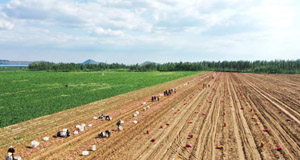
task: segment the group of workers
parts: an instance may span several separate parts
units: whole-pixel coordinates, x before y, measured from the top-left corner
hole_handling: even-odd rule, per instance
[[[154,101],[159,101],[160,100],[158,95],[156,96],[152,95],[151,101],[153,102]]]
[[[172,94],[173,92],[176,93],[176,89],[172,89],[174,88],[167,90],[164,91],[164,96],[168,96]]]
[[[8,150],[8,155],[6,156],[6,160],[16,160],[14,156],[15,151],[13,147],[14,146],[10,146],[10,148]],[[61,131],[60,129],[57,133],[57,137],[63,137],[65,138],[70,136],[70,131],[68,129]],[[109,138],[111,134],[111,131],[109,130],[105,130],[105,132],[100,132],[98,136],[100,138]],[[176,89],[169,89],[164,91],[164,96],[168,96],[174,92],[175,93],[176,93]],[[108,115],[104,115],[102,114],[98,117],[101,119],[105,118],[105,120],[112,120],[112,118]],[[156,96],[153,95],[151,99],[153,101],[158,101],[160,100],[158,95]],[[120,132],[121,124],[123,123],[125,123],[121,120],[119,121],[118,121],[116,125],[117,125],[119,130]]]

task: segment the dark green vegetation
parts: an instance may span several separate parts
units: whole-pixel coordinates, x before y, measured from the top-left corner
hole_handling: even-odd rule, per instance
[[[84,64],[66,63],[58,63],[40,62],[36,62],[29,65],[29,69],[33,71],[61,71],[65,72],[76,71],[90,71],[109,70],[115,70],[120,69],[124,70],[124,69],[128,70],[129,67],[123,64],[114,63],[110,64],[101,63],[97,64]]]
[[[289,73],[291,74],[296,73],[300,73],[300,61],[287,61],[281,60],[283,61],[252,61],[254,62],[248,61],[229,61],[207,62],[207,61],[191,63],[188,62],[184,63],[169,63],[158,66],[158,70],[163,71],[187,71],[189,70],[194,71],[192,70],[199,71],[204,70],[209,71],[230,72],[238,72],[259,73]]]
[[[30,72],[12,72],[0,72],[0,127],[6,126],[41,116],[53,113],[92,102],[142,88],[154,85],[186,76],[198,73],[200,72],[105,72],[103,77],[101,72]]]
[[[4,67],[0,66],[0,72],[7,71],[29,71],[28,67]]]
[[[115,64],[107,64],[103,63],[97,64],[85,64],[63,63],[56,64],[54,63],[36,63],[30,64],[29,69],[32,70],[62,71],[91,71],[111,69],[120,69],[132,71],[137,71],[141,72],[148,71],[211,71],[234,72],[239,72],[262,73],[288,73],[292,74],[296,73],[300,73],[300,60],[292,61],[277,60],[275,61],[226,61],[210,62],[206,61],[198,62],[192,62],[194,63],[186,62],[158,64],[153,63],[142,65],[128,65],[113,63]]]

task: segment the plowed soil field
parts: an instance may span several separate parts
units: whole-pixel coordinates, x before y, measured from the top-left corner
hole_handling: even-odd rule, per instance
[[[187,77],[128,93],[50,115],[17,124],[0,129],[0,156],[4,158],[9,146],[13,145],[16,150],[16,154],[27,160],[41,160],[110,159],[120,160],[147,159],[151,160],[202,159],[206,160],[213,159],[225,159],[229,160],[236,159],[240,160],[245,159],[285,159],[298,160],[300,156],[300,75],[274,75],[230,73],[213,73],[209,72]],[[161,96],[159,101],[151,102],[151,96],[159,94],[169,88],[176,88],[176,92],[168,96]],[[67,138],[59,138],[55,137],[57,131],[67,127],[71,132],[71,136]],[[92,123],[92,127],[88,127],[77,135],[72,134],[76,130],[75,126],[83,123],[87,125]],[[98,134],[107,129],[112,131],[110,138],[97,138]],[[98,118],[100,114],[108,114],[112,117],[111,121],[99,119],[93,119],[94,115]],[[40,145],[35,148],[28,148],[32,140],[40,141]],[[116,124],[120,120],[124,120],[123,130],[118,132]],[[89,155],[83,156],[81,151],[89,151]],[[49,141],[42,141],[45,136],[50,137]],[[96,151],[91,150],[92,145],[96,145]],[[138,116],[132,116],[136,111],[140,112]],[[203,84],[209,85],[205,88]],[[144,110],[147,105],[149,109]]]

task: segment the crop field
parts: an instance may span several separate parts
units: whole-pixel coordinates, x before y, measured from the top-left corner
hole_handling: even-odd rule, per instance
[[[105,72],[103,77],[101,72],[30,72],[0,72],[0,128],[6,126],[45,115],[55,113],[67,109],[96,101],[142,88],[158,84],[197,73],[198,72],[114,72]]]
[[[16,150],[15,154],[26,160],[55,160],[100,159],[128,160],[137,159],[162,160],[219,159],[231,160],[260,159],[284,159],[297,160],[300,156],[300,75],[277,75],[230,73],[216,73],[207,72],[185,77],[168,82],[145,88],[60,112],[6,127],[0,129],[0,158],[4,156],[9,146],[13,145]],[[177,92],[167,96],[161,96],[160,101],[151,101],[151,95],[157,95],[170,88],[175,88]],[[57,131],[65,128],[70,129],[71,137],[65,138],[55,137]],[[108,129],[112,135],[108,138],[99,138],[98,134]],[[85,130],[75,134],[76,125],[87,124]],[[113,120],[95,119],[101,114],[109,114]],[[116,124],[120,120],[124,120],[123,130],[118,131]],[[40,142],[39,146],[32,148],[28,148],[33,140]],[[42,141],[45,136],[49,137],[49,141]],[[83,151],[88,151],[89,155],[82,155]],[[93,145],[97,146],[95,150],[91,150]]]

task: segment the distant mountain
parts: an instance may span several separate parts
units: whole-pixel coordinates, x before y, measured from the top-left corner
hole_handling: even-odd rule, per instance
[[[144,65],[155,63],[153,64],[159,64],[154,62],[148,61],[146,61],[140,64],[141,66]]]
[[[99,64],[101,62],[96,62],[95,60],[89,59],[85,61],[81,64]]]
[[[300,61],[300,59],[297,59],[297,61]]]
[[[9,60],[0,60],[0,63],[5,63],[9,62]]]

